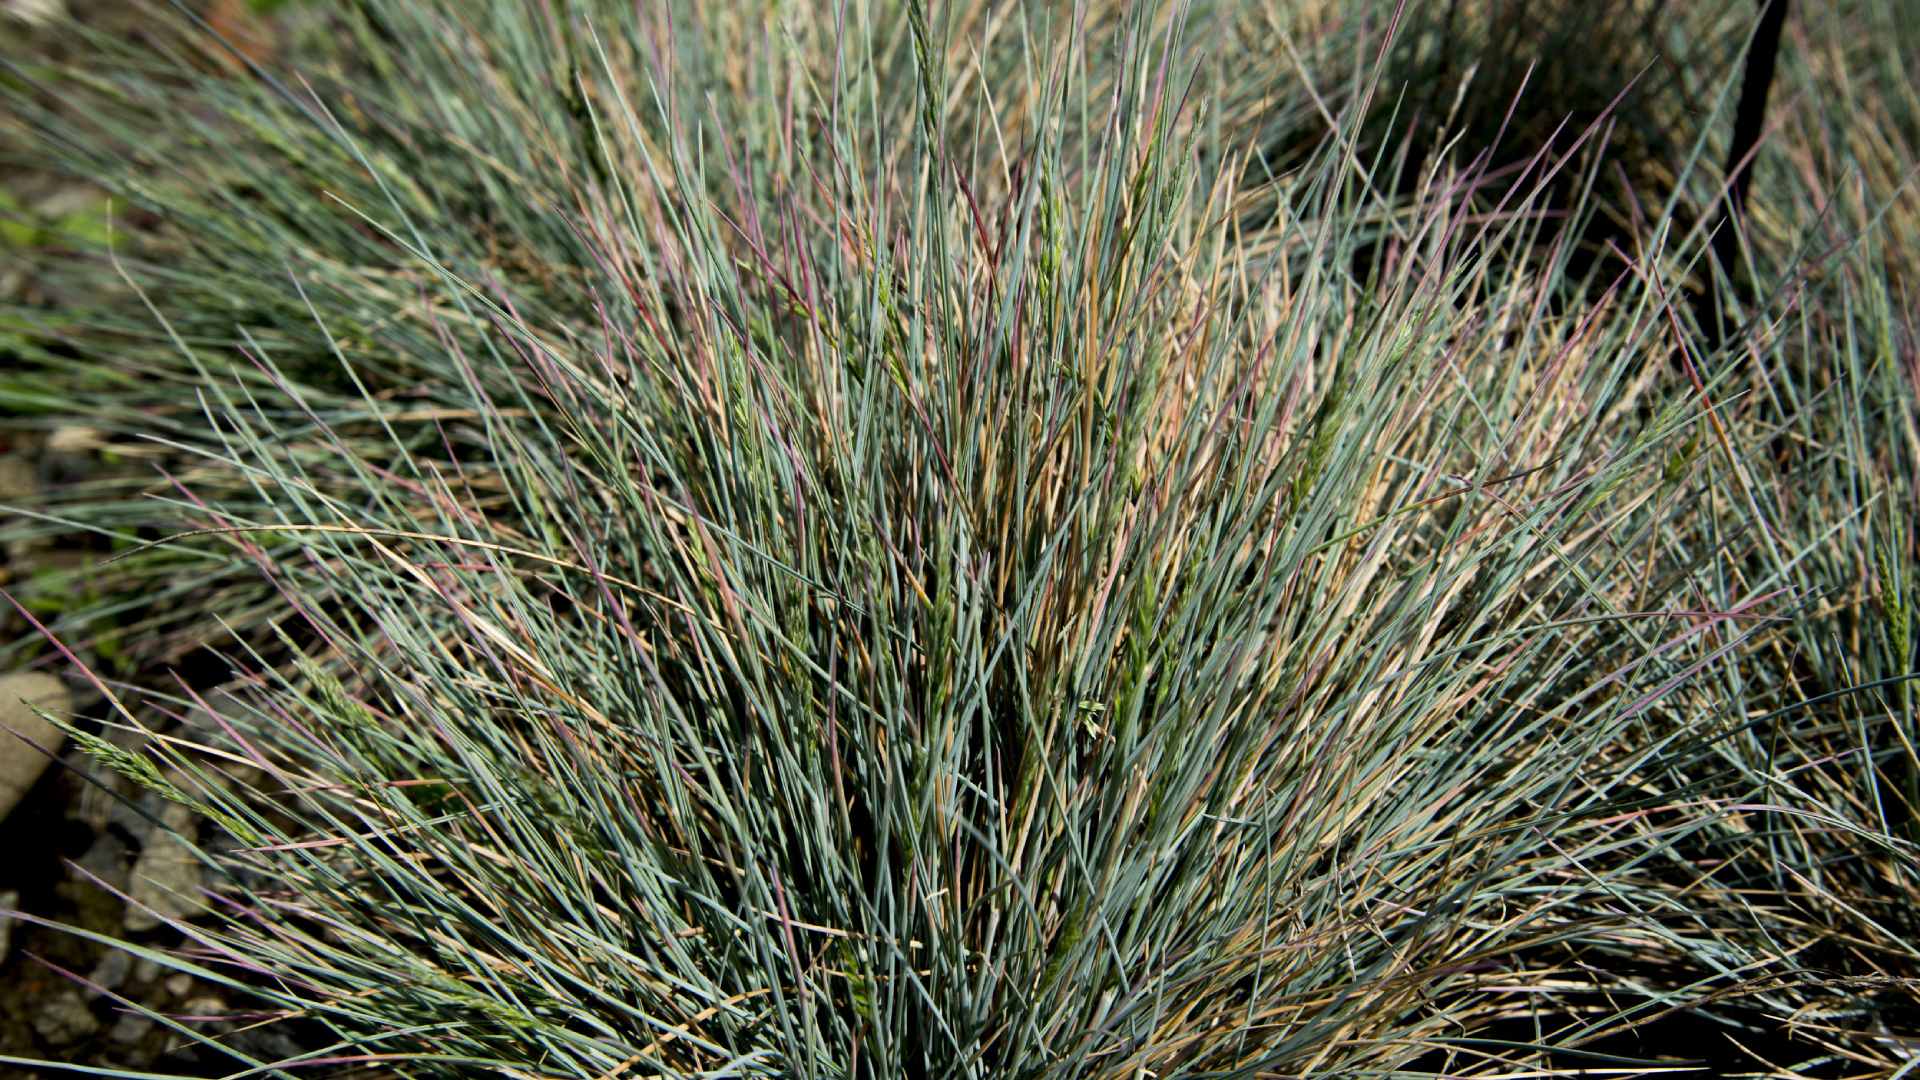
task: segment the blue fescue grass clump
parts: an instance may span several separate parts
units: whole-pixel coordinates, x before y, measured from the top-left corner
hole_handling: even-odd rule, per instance
[[[85,73],[8,68],[10,98],[46,152],[155,219],[96,264],[99,304],[45,315],[34,361],[55,380],[101,369],[123,381],[90,421],[164,455],[144,501],[119,488],[52,498],[18,528],[83,528],[123,544],[115,603],[153,655],[214,644],[241,673],[225,695],[98,684],[122,726],[207,704],[222,720],[131,754],[74,729],[109,764],[205,815],[219,883],[163,962],[245,996],[310,1039],[309,1056],[237,1066],[291,1076],[366,1066],[398,1075],[930,1077],[1465,1074],[1632,1064],[1607,1039],[1689,1009],[1739,1038],[1803,1024],[1802,1057],[1898,1064],[1882,1034],[1912,1006],[1914,865],[1912,308],[1878,236],[1911,222],[1899,175],[1839,117],[1811,113],[1757,190],[1747,256],[1764,300],[1710,353],[1684,299],[1704,275],[1714,136],[1698,137],[1613,263],[1576,263],[1609,143],[1604,116],[1511,168],[1463,143],[1416,159],[1373,136],[1404,102],[1380,61],[1431,12],[1158,5],[540,5],[371,0],[326,10],[286,70],[197,75],[194,33]],[[81,117],[47,103],[47,85],[86,95]],[[98,609],[45,628],[64,644]]]

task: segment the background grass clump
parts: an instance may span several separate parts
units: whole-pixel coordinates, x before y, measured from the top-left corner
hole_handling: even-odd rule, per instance
[[[109,61],[0,68],[22,155],[113,196],[113,244],[44,271],[68,297],[5,314],[18,425],[78,415],[150,469],[24,505],[8,535],[88,534],[105,559],[89,604],[35,608],[50,583],[18,583],[38,633],[9,655],[52,664],[111,634],[123,679],[94,678],[114,727],[207,705],[219,730],[122,751],[85,721],[72,734],[113,767],[205,817],[201,854],[219,880],[159,961],[245,997],[307,1049],[278,1061],[232,1046],[236,1067],[290,1075],[367,1068],[403,1075],[1106,1076],[1480,1074],[1672,1065],[1860,1076],[1910,1067],[1916,1019],[1915,493],[1914,82],[1899,60],[1899,4],[1854,1],[1794,21],[1752,194],[1724,327],[1704,328],[1695,299],[1733,276],[1710,262],[1728,120],[1752,13],[1705,16],[1646,4],[1601,63],[1534,85],[1522,60],[1599,16],[1537,4],[1526,45],[1492,4],[552,4],[370,0],[293,8],[283,55],[236,64],[201,24],[157,10],[151,38],[90,42]],[[1590,91],[1647,58],[1665,77]],[[218,678],[154,678],[211,653]],[[221,1045],[193,1021],[160,1016],[184,1038]]]

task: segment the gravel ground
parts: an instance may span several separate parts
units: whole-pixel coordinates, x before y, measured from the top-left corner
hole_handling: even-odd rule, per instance
[[[127,1010],[115,995],[170,1013],[216,1015],[228,1009],[188,978],[167,975],[158,965],[33,921],[42,919],[165,948],[179,939],[115,892],[151,899],[163,888],[191,891],[201,885],[200,870],[162,825],[191,830],[172,807],[95,765],[20,701],[23,697],[111,738],[98,695],[79,694],[56,676],[30,670],[0,675],[0,805],[17,800],[0,821],[0,909],[24,912],[25,918],[0,918],[0,1054],[124,1068],[194,1068],[196,1055],[176,1050],[185,1039]],[[7,577],[24,577],[52,565],[93,558],[95,553],[60,547],[14,547],[4,554]],[[0,458],[0,475],[24,475],[41,454],[34,442],[15,437]],[[15,614],[1,631],[11,640],[33,631]],[[0,1065],[0,1080],[33,1076],[32,1071]]]
[[[0,913],[0,1054],[76,1064],[216,1076],[232,1069],[199,1050],[191,1039],[127,1008],[136,1001],[198,1030],[247,1042],[255,1053],[282,1056],[296,1051],[284,1036],[245,1032],[225,1001],[203,984],[124,951],[111,950],[41,922],[63,924],[165,950],[180,945],[180,937],[122,894],[167,912],[173,892],[191,892],[202,885],[202,869],[175,837],[195,828],[182,810],[97,767],[19,700],[24,695],[87,730],[113,739],[102,698],[41,652],[0,673],[0,869],[0,912],[19,911],[17,919]],[[98,211],[98,195],[86,186],[14,166],[0,165],[0,304],[57,309],[63,300],[36,271],[63,254],[35,234],[36,228]],[[123,467],[106,462],[87,428],[57,419],[0,416],[0,505],[28,500],[57,485]],[[152,15],[132,0],[0,0],[0,55],[72,62],[77,48],[61,12],[92,27],[130,36],[149,32]],[[72,541],[13,542],[0,549],[0,589],[38,574],[87,566],[106,554]],[[201,12],[258,44],[271,39],[240,0],[211,0]],[[0,644],[19,642],[34,631],[9,605],[0,604]],[[198,690],[211,690],[225,674],[216,664],[180,670]],[[19,1080],[44,1074],[28,1068],[0,1064],[0,1080]],[[168,675],[155,670],[139,677],[160,680]],[[0,152],[10,136],[0,123]]]

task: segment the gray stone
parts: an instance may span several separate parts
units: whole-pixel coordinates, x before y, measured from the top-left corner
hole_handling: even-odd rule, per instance
[[[63,755],[62,761],[84,779],[78,780],[75,797],[67,804],[67,817],[83,822],[96,833],[103,831],[112,822],[128,827],[127,817],[139,817],[124,806],[125,800],[137,800],[140,792],[137,784],[99,762],[85,750],[76,747]],[[142,822],[138,828],[130,828],[130,834],[135,837],[144,836],[147,826]]]
[[[72,707],[71,694],[60,680],[44,673],[24,672],[0,677],[0,821],[5,817],[33,785],[52,760],[49,754],[58,754],[65,737],[60,729],[37,714],[32,706],[59,715],[70,714]]]
[[[110,821],[121,828],[145,850],[154,834],[165,819],[164,808],[172,804],[156,792],[140,789],[135,792],[133,798],[128,801],[114,800],[109,813]]]
[[[156,1026],[155,1022],[147,1017],[133,1012],[121,1013],[106,1033],[106,1038],[118,1045],[129,1046],[141,1042]]]
[[[70,425],[53,430],[43,445],[38,462],[38,479],[42,487],[49,490],[59,490],[66,485],[84,480],[99,473],[99,452],[107,443],[99,430],[77,425]]]
[[[204,994],[186,1001],[180,1008],[180,1012],[198,1022],[203,1022],[225,1017],[229,1010],[225,1001],[216,995]]]
[[[0,14],[33,26],[48,23],[66,16],[66,0],[0,0]]]
[[[168,803],[162,795],[145,789],[111,769],[88,758],[77,766],[98,784],[83,781],[77,797],[69,806],[68,815],[85,822],[96,834],[115,826],[139,846],[144,847]]]
[[[86,454],[97,450],[105,445],[105,438],[101,430],[81,425],[64,425],[53,430],[44,443],[43,450],[45,454]],[[68,188],[56,192],[41,203],[39,209],[41,213],[61,214],[86,204],[94,198],[83,188]]]
[[[162,985],[170,995],[177,999],[183,997],[192,990],[194,984],[191,976],[184,973],[177,973],[167,978]]]
[[[160,813],[162,828],[152,829],[133,868],[129,888],[132,901],[126,909],[123,924],[128,931],[139,932],[157,928],[167,918],[183,918],[200,911],[199,893],[203,880],[202,866],[189,845],[196,839],[198,819],[188,807],[169,802]]]
[[[66,815],[85,824],[95,833],[101,833],[114,819],[114,810],[119,803],[114,794],[125,794],[122,783],[116,775],[95,765],[91,758],[81,754],[67,754],[64,759],[69,766],[98,784],[81,779],[74,798],[67,804]]]
[[[100,1026],[90,1007],[77,990],[65,989],[46,1000],[32,1018],[32,1026],[41,1039],[53,1047],[69,1046],[97,1032]]]
[[[34,457],[22,449],[0,456],[0,506],[23,504],[36,500],[44,489]],[[14,537],[6,541],[4,550],[17,578],[58,568],[49,566],[44,554],[53,543],[48,530],[23,518],[8,518],[5,523],[11,529],[26,527],[32,529],[26,535]],[[10,604],[7,614],[12,615]]]
[[[133,957],[122,949],[110,949],[95,966],[87,977],[89,982],[100,989],[89,991],[94,996],[98,996],[101,992],[117,990],[125,983],[132,969]]]
[[[121,838],[111,832],[98,832],[88,850],[76,861],[78,866],[111,888],[124,891],[128,884],[128,874],[132,860],[129,848]],[[92,888],[92,883],[88,880],[85,887]]]
[[[228,1045],[243,1053],[266,1062],[285,1062],[298,1057],[308,1048],[278,1025],[270,1024],[250,1024],[239,1027],[225,1039]]]
[[[0,504],[13,504],[32,498],[39,490],[35,468],[24,455],[17,453],[0,454]]]

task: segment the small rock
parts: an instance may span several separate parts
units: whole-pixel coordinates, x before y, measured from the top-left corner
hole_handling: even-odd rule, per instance
[[[0,0],[0,13],[22,21],[31,26],[38,26],[66,16],[66,0]]]
[[[0,821],[5,817],[33,785],[52,759],[49,755],[58,753],[65,736],[56,726],[37,715],[32,706],[57,714],[70,713],[72,706],[71,694],[59,679],[43,673],[26,672],[0,676]]]
[[[17,910],[20,898],[18,892],[10,890],[0,893],[0,964],[4,962],[10,951],[10,941],[14,919],[4,912]]]
[[[78,425],[70,425],[57,428],[50,435],[45,444],[45,450],[50,453],[65,453],[74,454],[90,452],[105,445],[104,435],[96,429]]]
[[[159,979],[164,969],[158,962],[148,957],[143,956],[136,961],[133,973],[133,978],[136,984],[144,985],[152,983]]]
[[[12,504],[33,497],[39,490],[35,469],[23,455],[16,453],[0,455],[0,504]]]
[[[248,1024],[239,1028],[226,1037],[227,1044],[236,1050],[266,1062],[286,1062],[298,1058],[308,1047],[277,1024]]]
[[[227,1005],[220,997],[212,995],[201,995],[185,1002],[179,1009],[182,1014],[197,1021],[204,1021],[225,1017],[228,1011]]]
[[[107,444],[102,433],[94,429],[80,426],[66,426],[53,431],[44,444],[38,462],[38,482],[43,489],[60,490],[63,486],[86,480],[98,471],[98,451]]]
[[[102,832],[116,817],[115,810],[123,801],[115,796],[130,797],[134,794],[132,783],[112,770],[101,767],[91,756],[80,750],[72,750],[62,757],[68,766],[89,779],[81,779],[75,795],[66,808],[66,816],[85,824],[96,833]]]
[[[93,1035],[100,1027],[99,1022],[77,990],[69,988],[60,992],[41,1005],[31,1020],[33,1028],[46,1043],[55,1047],[67,1046]]]
[[[156,1026],[154,1021],[138,1013],[126,1012],[120,1015],[107,1031],[106,1038],[117,1044],[125,1046],[137,1044],[142,1041]]]
[[[192,977],[184,973],[178,973],[167,978],[162,985],[172,997],[177,998],[183,997],[193,989],[193,982]]]
[[[98,831],[92,843],[76,862],[79,867],[111,888],[124,891],[127,887],[129,870],[132,860],[128,845],[116,834]],[[96,887],[89,881],[85,883],[88,888]]]
[[[131,971],[133,960],[130,954],[120,949],[110,949],[95,966],[86,978],[100,990],[90,992],[95,996],[102,992],[117,990],[125,983]]]
[[[123,925],[128,931],[139,932],[157,928],[166,918],[183,918],[200,910],[198,895],[203,879],[201,863],[188,845],[196,839],[198,820],[191,809],[176,803],[167,803],[160,815],[162,827],[150,832],[132,872],[129,891],[133,901],[126,909]]]
[[[82,183],[64,183],[54,187],[32,203],[34,212],[42,218],[51,221],[73,216],[99,212],[105,201],[105,196],[95,187]],[[74,443],[84,444],[83,448],[90,448],[104,444],[104,439],[98,431],[81,426],[70,425],[55,430],[48,440],[48,446],[61,450]],[[67,440],[59,445],[55,445],[55,440]]]

